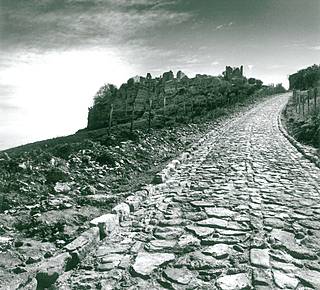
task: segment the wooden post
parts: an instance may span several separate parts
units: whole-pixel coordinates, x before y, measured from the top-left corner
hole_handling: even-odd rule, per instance
[[[125,115],[127,118],[128,108],[128,93],[126,88],[125,90]]]
[[[304,113],[305,101],[305,96],[303,93],[302,98],[302,114],[304,117]]]
[[[112,118],[114,106],[113,103],[112,103],[110,107],[109,116],[108,131],[108,135],[110,135],[111,131],[112,122]]]
[[[297,96],[297,92],[294,88],[293,93],[293,100],[295,108],[296,114],[298,111],[298,103]]]
[[[149,109],[148,124],[148,128],[149,132],[151,128],[151,120],[152,106],[152,100],[153,99],[149,98]]]
[[[192,96],[191,105],[191,120],[193,123],[194,113],[194,100]]]

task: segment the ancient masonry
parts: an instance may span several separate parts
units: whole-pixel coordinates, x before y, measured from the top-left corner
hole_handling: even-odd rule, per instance
[[[20,289],[33,289],[37,283],[39,288],[55,283],[57,289],[255,289],[320,289],[320,196],[320,169],[302,155],[287,139],[279,129],[278,117],[288,98],[288,93],[265,101],[241,116],[231,119],[218,129],[211,132],[198,141],[190,150],[169,163],[167,167],[155,177],[154,184],[134,193],[111,212],[91,221],[92,227],[67,246],[63,252],[42,264]]]
[[[166,72],[160,77],[152,78],[149,72],[146,77],[137,76],[130,79],[118,89],[111,88],[107,96],[96,102],[94,106],[89,108],[87,129],[94,129],[107,127],[111,115],[113,124],[120,124],[130,122],[131,119],[148,119],[150,113],[153,115],[153,121],[156,122],[167,117],[180,115],[185,116],[191,113],[195,107],[208,107],[222,97],[227,99],[227,96],[222,96],[219,87],[226,85],[231,85],[232,82],[246,83],[253,88],[257,86],[257,82],[262,84],[262,82],[252,78],[249,80],[243,77],[243,65],[239,68],[234,68],[227,66],[223,76],[217,77],[197,74],[194,78],[188,78],[182,71],[178,71],[175,77],[172,71]],[[103,96],[103,89],[101,93]]]

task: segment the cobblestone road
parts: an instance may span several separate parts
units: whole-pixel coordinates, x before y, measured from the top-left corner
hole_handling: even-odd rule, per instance
[[[156,187],[155,193],[148,197],[139,210],[135,211],[128,221],[123,222],[121,230],[118,234],[104,240],[103,244],[81,265],[80,269],[67,274],[60,280],[59,289],[320,289],[320,197],[320,170],[307,160],[287,141],[278,128],[277,118],[287,100],[288,94],[268,100],[241,116],[232,119],[217,131],[211,132],[200,146],[194,149],[188,162],[182,164],[170,180]]]

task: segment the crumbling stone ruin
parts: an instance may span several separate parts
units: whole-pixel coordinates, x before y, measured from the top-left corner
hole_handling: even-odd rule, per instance
[[[229,66],[226,66],[226,69],[224,73],[224,76],[226,80],[232,80],[234,78],[242,78],[243,76],[243,67],[241,64],[240,68],[237,67],[233,68]]]
[[[256,83],[249,83],[243,75],[243,66],[236,68],[227,67],[222,76],[214,76],[197,74],[194,78],[189,78],[182,71],[178,71],[176,75],[171,71],[165,72],[162,76],[153,78],[149,72],[146,77],[138,76],[131,78],[118,89],[111,85],[107,85],[101,88],[95,98],[95,102],[93,107],[89,108],[88,121],[87,129],[96,129],[118,124],[130,123],[134,120],[148,120],[154,124],[161,123],[163,119],[179,119],[194,115],[202,109],[210,109],[234,102],[236,98],[247,96],[253,93],[256,89]]]

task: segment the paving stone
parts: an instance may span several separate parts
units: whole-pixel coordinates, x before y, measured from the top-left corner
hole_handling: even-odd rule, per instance
[[[181,251],[185,253],[188,252],[193,251],[198,248],[200,247],[200,240],[192,235],[191,234],[187,234],[182,236],[181,236],[178,241],[178,244],[177,244],[179,252]]]
[[[258,285],[271,287],[270,286],[272,282],[271,277],[271,271],[267,269],[258,268],[254,268],[256,269],[253,269],[253,282],[255,287]]]
[[[195,207],[214,207],[215,205],[215,203],[214,202],[204,201],[206,200],[203,200],[199,201],[193,201],[189,203]]]
[[[224,290],[231,290],[240,289],[238,290],[245,289],[250,289],[251,285],[251,282],[246,273],[240,273],[239,274],[229,275],[223,276],[219,278],[218,278],[216,283],[219,289]]]
[[[133,271],[137,274],[143,276],[148,276],[157,268],[162,265],[175,259],[175,255],[171,253],[149,253],[139,252],[132,267]]]
[[[147,250],[149,251],[156,252],[160,252],[173,251],[177,243],[177,241],[175,240],[166,240],[156,239],[158,240],[153,240],[149,242],[150,243],[146,245]]]
[[[212,217],[225,218],[234,216],[237,213],[226,208],[220,207],[207,207],[206,206],[205,211],[209,217]]]
[[[277,270],[273,270],[274,281],[277,286],[282,289],[295,289],[297,286],[299,282],[299,280],[292,274],[288,274]]]
[[[292,289],[301,290],[320,289],[319,281],[320,257],[320,233],[319,229],[320,199],[319,195],[320,179],[319,169],[303,157],[288,141],[279,129],[278,117],[288,97],[281,95],[266,100],[250,110],[219,124],[199,142],[191,145],[187,157],[179,167],[166,168],[162,172],[164,178],[162,185],[151,186],[153,194],[143,195],[144,201],[139,204],[134,201],[131,207],[132,213],[126,222],[122,221],[118,231],[106,236],[96,252],[89,257],[88,262],[92,262],[91,269],[74,269],[66,282],[67,287],[58,289],[88,289],[100,281],[106,281],[107,289],[119,288],[132,289],[235,289],[253,289],[257,290],[282,289]],[[108,262],[102,263],[102,259],[114,254],[122,256]],[[76,283],[80,276],[82,283]],[[171,178],[164,176],[170,172]]]
[[[267,249],[251,249],[250,252],[250,258],[251,264],[257,267],[259,267],[268,268],[270,265],[269,250]]]
[[[222,219],[214,218],[210,218],[197,222],[197,225],[202,226],[217,228],[222,228],[227,229],[228,227],[228,221]]]
[[[307,270],[300,270],[296,275],[299,279],[308,285],[314,288],[315,289],[320,289],[320,281],[319,276],[320,278],[320,273],[319,271]]]
[[[154,236],[159,239],[165,239],[169,240],[172,239],[176,239],[180,237],[184,232],[185,231],[181,228],[173,227],[159,227],[155,229]]]
[[[193,233],[198,237],[201,238],[205,238],[205,237],[209,236],[215,232],[215,230],[214,229],[209,227],[195,226],[194,226],[191,225],[186,227],[187,230]]]
[[[163,273],[166,278],[176,283],[185,285],[189,284],[194,275],[192,272],[187,269],[183,268],[166,268]]]
[[[222,259],[227,257],[229,255],[230,251],[230,246],[225,244],[215,244],[217,245],[210,246],[206,248],[203,250],[201,251],[205,254],[208,254],[213,256],[214,257],[218,259]]]

